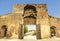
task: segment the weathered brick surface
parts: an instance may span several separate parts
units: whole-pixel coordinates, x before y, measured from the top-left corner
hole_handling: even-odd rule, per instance
[[[60,32],[60,18],[55,18],[56,17],[48,16],[48,11],[47,10],[46,4],[29,4],[35,7],[37,12],[36,14],[38,15],[33,17],[36,17],[36,19],[33,19],[33,18],[26,18],[25,20],[23,14],[24,14],[24,7],[26,6],[26,4],[15,4],[13,8],[13,12],[9,14],[4,15],[0,16],[0,28],[1,30],[0,30],[0,37],[2,37],[4,35],[2,32],[3,32],[2,29],[1,29],[3,25],[6,25],[7,26],[7,36],[6,37],[10,38],[13,35],[13,32],[14,34],[18,35],[18,38],[20,38],[20,39],[23,38],[23,35],[24,33],[23,33],[24,31],[23,31],[23,25],[22,28],[20,27],[21,26],[21,24],[24,25],[24,24],[36,24],[37,25],[37,28],[36,29],[37,29],[36,32],[37,33],[37,38],[49,38],[51,35],[50,35],[51,33],[50,33],[50,28],[51,26],[55,26],[57,28],[55,30],[56,31],[56,36],[60,36],[60,33],[59,33]],[[29,16],[27,14],[25,16]],[[21,28],[20,30],[19,28]],[[40,24],[38,25],[38,24]],[[39,25],[41,25],[39,26]],[[38,28],[38,27],[40,27]],[[34,13],[34,12],[33,12]],[[39,32],[39,33],[38,33]],[[39,36],[39,37],[38,36]]]

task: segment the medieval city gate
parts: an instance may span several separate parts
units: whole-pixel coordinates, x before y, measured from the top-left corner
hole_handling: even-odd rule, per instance
[[[26,4],[28,5],[25,4],[23,5],[19,5],[18,8],[20,6],[21,11],[20,9],[20,11],[24,13],[20,14],[23,16],[20,17],[24,17],[20,19],[23,19],[19,21],[21,21],[19,28],[19,36],[18,34],[19,38],[19,39],[23,39],[24,35],[24,30],[23,25],[24,25],[28,24],[26,25],[35,24],[36,26],[36,38],[38,39],[45,38],[49,38],[50,36],[50,29],[48,17],[46,6],[46,4],[41,4],[43,5],[39,4],[41,5],[31,4],[33,5]],[[24,15],[22,15],[22,14],[23,14]]]
[[[37,24],[36,23],[37,12],[35,7],[30,5],[28,5],[24,7],[24,11],[23,18],[23,24],[19,27],[21,27],[21,31],[20,29],[21,33],[18,35],[22,35],[18,37],[21,39],[23,39],[24,35],[24,30],[23,26],[26,25],[36,25],[36,38],[39,39],[41,38],[40,26],[41,25]]]
[[[47,7],[46,4],[16,4],[14,5],[13,12],[9,14],[6,15],[0,16],[0,27],[1,27],[0,29],[1,29],[1,32],[2,34],[0,34],[1,37],[3,36],[3,37],[6,37],[8,36],[10,37],[15,35],[12,35],[13,32],[19,36],[16,38],[23,39],[24,36],[24,28],[23,28],[23,25],[26,25],[27,24],[27,25],[30,25],[31,24],[31,25],[33,24],[36,25],[36,37],[37,39],[41,39],[41,38],[50,38],[52,35],[53,34],[54,37],[56,35],[56,36],[60,36],[60,29],[59,28],[60,27],[60,24],[59,23],[60,22],[60,19],[59,18],[56,18],[48,15],[48,10],[47,10]],[[53,28],[49,26],[53,26]],[[55,32],[55,29],[56,29],[56,32]],[[11,31],[10,29],[12,29]],[[53,30],[52,32],[51,30]],[[11,32],[11,35],[10,35]],[[14,29],[14,28],[16,28]],[[15,30],[13,31],[13,30]],[[59,22],[58,21],[59,21]],[[55,26],[55,27],[54,26]]]

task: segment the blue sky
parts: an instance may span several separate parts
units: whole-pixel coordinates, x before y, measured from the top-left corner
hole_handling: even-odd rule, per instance
[[[60,0],[0,0],[0,15],[11,13],[13,10],[13,5],[16,4],[47,4],[48,14],[56,17],[60,17]]]
[[[0,15],[11,13],[13,10],[13,5],[16,4],[47,4],[48,14],[52,16],[54,16],[60,18],[60,0],[0,0]],[[29,28],[27,29],[36,29],[36,26],[32,25],[28,25]]]
[[[36,30],[36,25],[27,25],[29,31],[30,30]]]

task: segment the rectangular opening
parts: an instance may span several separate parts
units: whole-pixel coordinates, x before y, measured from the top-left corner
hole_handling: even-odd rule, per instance
[[[24,25],[24,39],[36,39],[36,25]]]

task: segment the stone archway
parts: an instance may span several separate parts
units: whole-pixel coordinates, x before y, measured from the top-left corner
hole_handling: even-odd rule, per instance
[[[37,39],[41,39],[41,35],[40,28],[40,24],[37,24],[36,22],[37,18],[36,20],[37,16],[37,14],[36,7],[35,7],[31,5],[27,5],[24,7],[23,20],[23,24],[20,24],[19,30],[20,28],[19,33],[19,39],[23,39],[24,37],[24,30],[23,32],[24,28],[23,30],[23,25],[27,25],[25,24],[32,25],[32,24],[36,25],[36,37]]]
[[[2,29],[3,37],[6,37],[7,33],[7,25],[3,25],[1,29]]]

